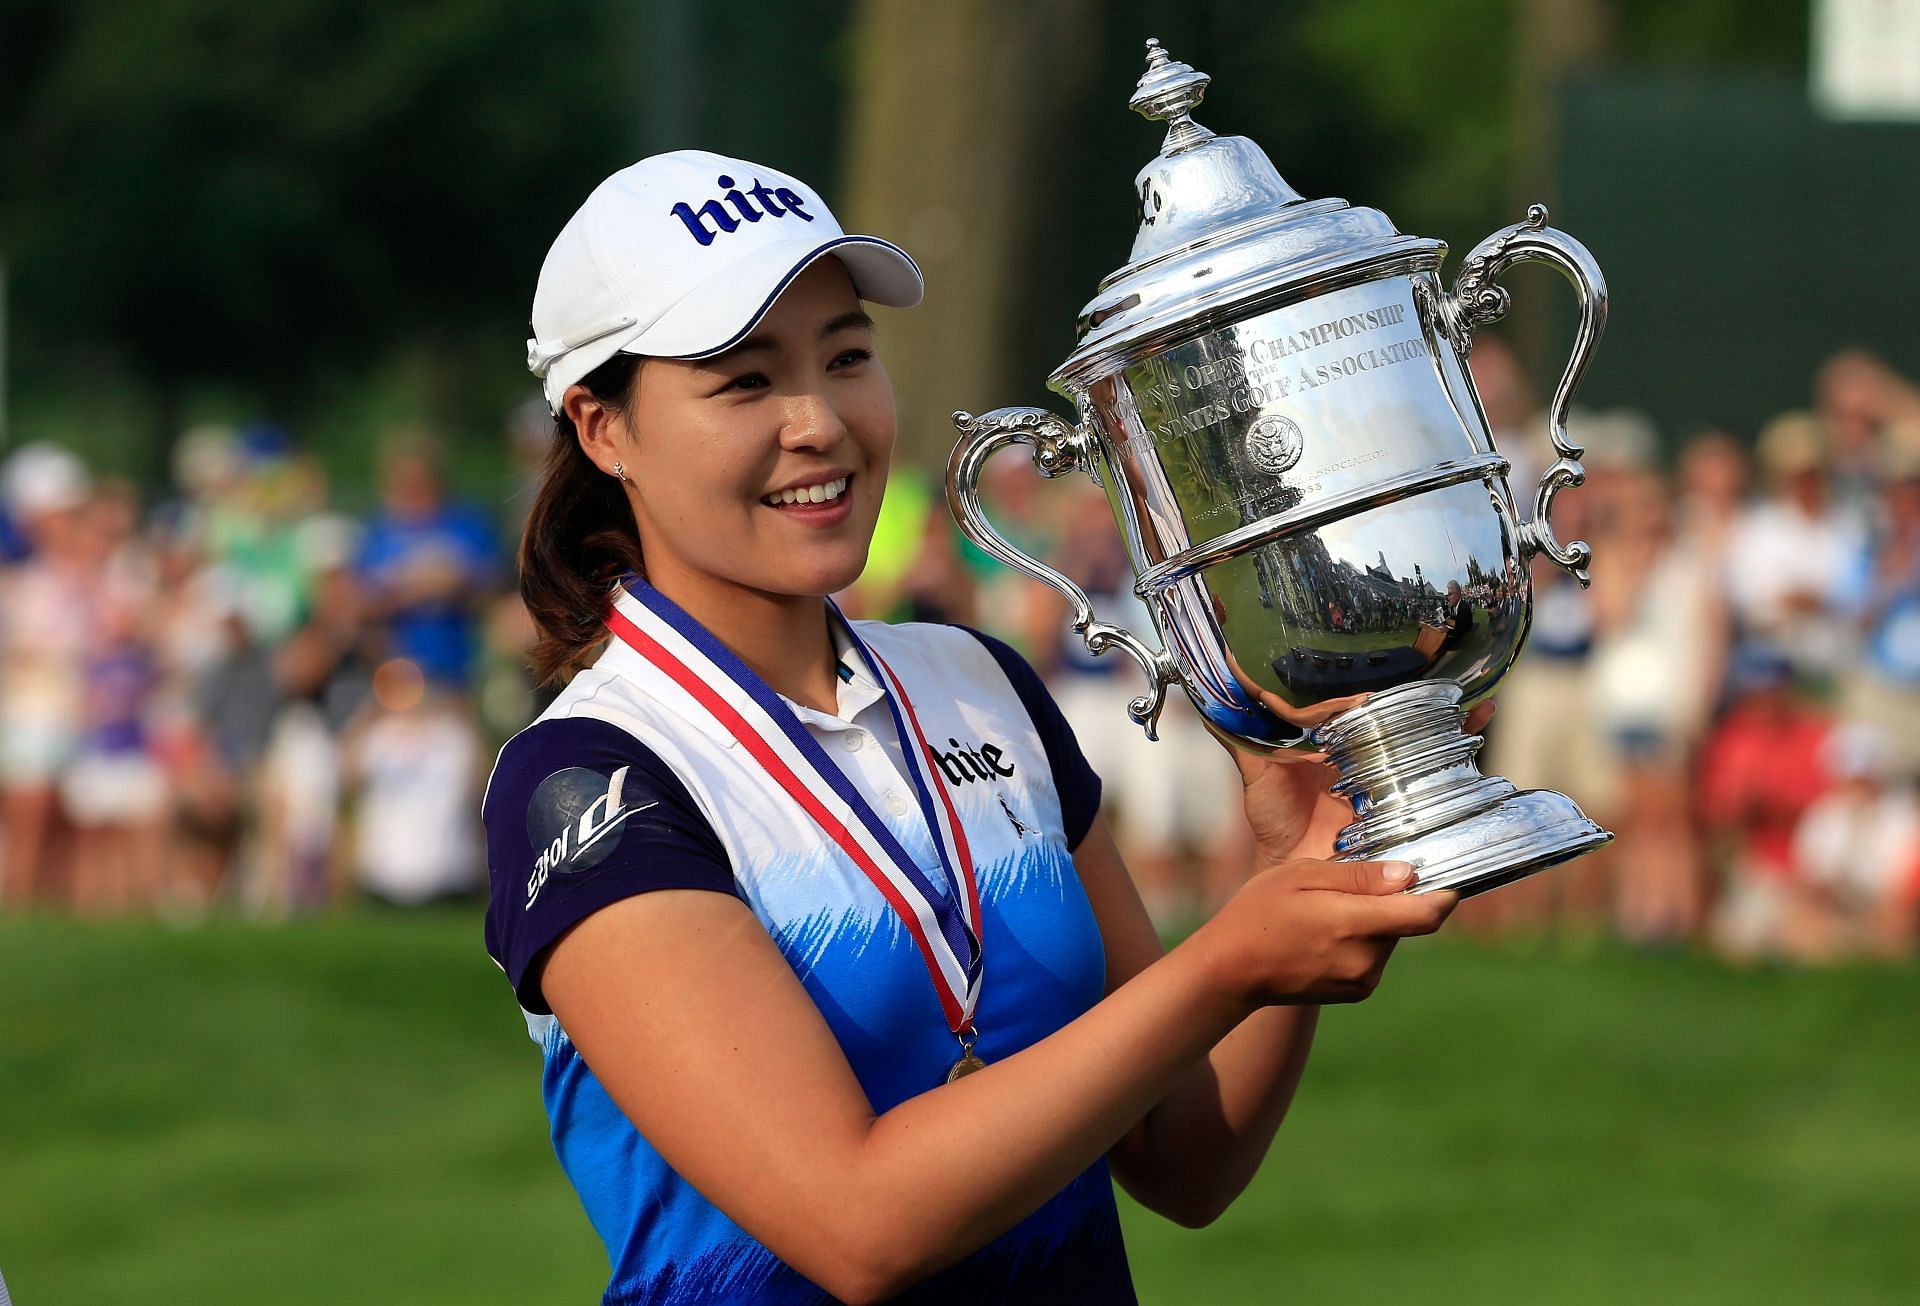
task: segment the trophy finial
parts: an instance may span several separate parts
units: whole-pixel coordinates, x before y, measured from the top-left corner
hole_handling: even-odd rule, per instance
[[[1147,68],[1129,102],[1130,107],[1150,120],[1163,120],[1169,122],[1169,131],[1161,151],[1163,155],[1175,153],[1212,138],[1214,133],[1193,121],[1189,114],[1200,102],[1211,79],[1208,75],[1172,58],[1156,37],[1147,40]]]

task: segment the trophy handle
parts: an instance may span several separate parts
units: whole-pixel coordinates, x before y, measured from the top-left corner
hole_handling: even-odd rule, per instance
[[[1166,688],[1180,680],[1173,660],[1126,629],[1097,620],[1089,596],[1071,578],[1017,549],[987,520],[979,496],[979,478],[988,459],[1010,445],[1031,444],[1033,465],[1043,477],[1054,478],[1077,470],[1092,471],[1091,440],[1086,432],[1045,409],[1026,407],[1000,408],[977,417],[962,410],[952,414],[961,435],[948,464],[946,487],[950,508],[963,533],[978,546],[1010,567],[1057,590],[1066,597],[1072,607],[1072,627],[1095,656],[1116,648],[1133,658],[1148,678],[1147,692],[1129,701],[1127,714],[1144,729],[1149,739],[1157,739],[1156,722],[1164,706]]]
[[[1553,500],[1561,489],[1577,488],[1584,483],[1583,448],[1569,440],[1566,424],[1571,398],[1590,361],[1606,324],[1608,301],[1605,279],[1585,245],[1547,224],[1548,210],[1543,204],[1530,205],[1525,220],[1490,235],[1468,252],[1451,294],[1441,296],[1439,317],[1463,353],[1470,352],[1473,328],[1503,318],[1510,305],[1509,294],[1496,280],[1509,265],[1534,259],[1556,266],[1573,284],[1579,297],[1580,321],[1572,353],[1549,406],[1549,435],[1558,458],[1540,478],[1532,520],[1520,526],[1520,546],[1526,554],[1543,553],[1587,587],[1591,549],[1585,541],[1575,540],[1563,545],[1553,535],[1549,514]]]

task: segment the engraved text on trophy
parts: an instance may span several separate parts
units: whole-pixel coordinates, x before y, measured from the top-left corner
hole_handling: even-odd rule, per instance
[[[1123,370],[1119,410],[1127,419],[1111,436],[1115,452],[1143,484],[1159,486],[1140,507],[1148,518],[1182,524],[1161,545],[1170,551],[1232,531],[1263,517],[1359,490],[1374,482],[1462,456],[1461,427],[1473,414],[1446,399],[1459,364],[1417,302],[1408,279],[1392,278],[1342,289],[1256,315],[1152,354]]]

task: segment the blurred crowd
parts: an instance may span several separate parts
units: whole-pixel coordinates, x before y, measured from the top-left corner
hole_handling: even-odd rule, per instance
[[[0,468],[0,910],[59,905],[88,916],[140,911],[195,915],[218,903],[268,916],[317,909],[354,890],[402,904],[472,891],[481,881],[474,812],[490,735],[518,728],[529,708],[520,655],[526,641],[497,515],[447,495],[430,440],[397,435],[381,460],[378,506],[351,516],[330,505],[326,476],[278,428],[194,429],[177,443],[172,495],[144,510],[131,484],[94,477],[72,453],[50,444],[23,445]]]
[[[1779,414],[1752,435],[1710,428],[1662,435],[1635,411],[1594,412],[1569,425],[1586,449],[1587,485],[1555,503],[1556,536],[1588,539],[1596,555],[1588,590],[1547,564],[1534,569],[1534,624],[1527,650],[1503,686],[1486,760],[1520,785],[1561,788],[1620,836],[1609,849],[1471,904],[1470,920],[1489,930],[1566,923],[1653,947],[1701,939],[1731,959],[1818,962],[1854,955],[1911,953],[1920,898],[1920,490],[1920,389],[1871,354],[1849,350],[1824,361],[1811,378],[1809,409]],[[1518,462],[1544,445],[1513,358],[1496,344],[1470,359],[1500,447]],[[1515,466],[1515,487],[1534,484],[1540,467]]]
[[[171,493],[153,504],[54,445],[27,444],[0,463],[0,908],[195,915],[214,907],[269,916],[317,910],[353,896],[409,905],[477,892],[485,879],[477,822],[479,791],[495,748],[539,708],[523,662],[532,632],[513,589],[512,546],[549,428],[541,411],[519,411],[507,426],[520,481],[484,506],[450,493],[432,440],[404,431],[387,442],[370,511],[342,512],[316,462],[273,426],[194,429],[176,444]],[[1809,409],[1780,415],[1759,431],[1660,432],[1633,410],[1576,413],[1571,435],[1587,448],[1587,485],[1555,502],[1555,534],[1594,545],[1590,589],[1550,565],[1535,568],[1532,636],[1499,693],[1484,769],[1570,794],[1620,838],[1607,850],[1470,902],[1461,920],[1477,932],[1610,931],[1641,947],[1702,943],[1735,960],[1817,961],[1912,951],[1920,903],[1920,389],[1869,354],[1848,351],[1825,362],[1812,379]],[[1176,929],[1231,894],[1251,858],[1233,765],[1184,702],[1174,703],[1150,745],[1122,710],[1138,681],[1130,662],[1087,655],[1057,595],[984,557],[958,537],[932,487],[897,471],[866,576],[842,601],[854,615],[967,622],[1010,640],[1041,670],[1104,780],[1109,811],[1151,911]],[[1077,478],[1047,486],[1019,459],[990,463],[985,494],[1004,533],[1081,581],[1105,621],[1150,630],[1103,493]],[[1483,339],[1470,362],[1524,515],[1548,445],[1519,368],[1497,338]]]

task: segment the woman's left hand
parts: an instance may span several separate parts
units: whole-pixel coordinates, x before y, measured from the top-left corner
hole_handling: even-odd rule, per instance
[[[1255,870],[1296,858],[1333,859],[1335,836],[1354,818],[1350,803],[1329,791],[1339,774],[1322,753],[1289,753],[1285,749],[1263,757],[1238,748],[1228,747],[1242,777],[1244,807],[1255,841]],[[1495,713],[1492,700],[1481,703],[1467,714],[1464,727],[1467,734],[1479,733]]]

